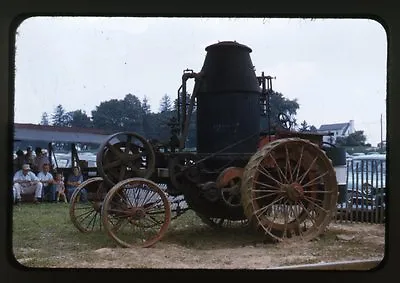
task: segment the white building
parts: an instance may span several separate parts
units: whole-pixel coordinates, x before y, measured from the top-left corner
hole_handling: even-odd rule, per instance
[[[328,135],[323,137],[323,141],[335,144],[336,142],[337,137],[346,137],[351,134],[355,132],[354,124],[354,120],[350,120],[349,122],[345,123],[325,124],[320,126],[318,130],[319,133],[322,133]]]

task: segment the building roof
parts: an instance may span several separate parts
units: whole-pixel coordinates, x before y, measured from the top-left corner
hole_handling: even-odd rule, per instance
[[[40,125],[25,123],[14,123],[14,128],[17,129],[29,129],[45,131],[69,132],[71,132],[90,133],[99,134],[111,134],[101,129],[90,128],[72,127],[50,126],[52,125]]]
[[[344,131],[349,127],[349,123],[337,123],[335,124],[327,124],[321,125],[318,131],[338,131],[342,130]]]
[[[57,141],[64,142],[97,143],[102,143],[106,138],[110,134],[106,132],[99,129],[90,129],[74,127],[64,127],[48,126],[29,124],[20,124],[14,123],[14,141],[40,141],[53,142]]]

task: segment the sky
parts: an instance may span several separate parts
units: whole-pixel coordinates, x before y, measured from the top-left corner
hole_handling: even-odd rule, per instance
[[[113,99],[123,99],[128,92],[142,99],[146,96],[154,112],[158,112],[161,97],[166,94],[175,100],[184,69],[201,70],[206,53],[205,48],[219,41],[234,40],[251,48],[251,59],[258,75],[262,72],[277,78],[273,81],[273,89],[289,99],[297,99],[300,106],[296,116],[298,122],[304,121],[319,128],[321,124],[344,123],[354,120],[355,129],[364,131],[368,142],[375,146],[381,139],[381,114],[383,119],[383,141],[386,136],[387,35],[383,27],[376,21],[365,19],[308,19],[286,18],[276,19],[258,18],[147,18],[99,17],[34,17],[25,19],[17,29],[16,39],[15,110],[14,122],[39,124],[43,112],[53,113],[56,106],[61,104],[66,111],[83,110],[89,115],[101,102]],[[189,94],[193,85],[189,84]]]

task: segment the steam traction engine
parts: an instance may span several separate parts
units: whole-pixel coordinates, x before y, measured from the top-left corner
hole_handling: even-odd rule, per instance
[[[111,135],[101,146],[97,155],[97,166],[100,177],[90,178],[80,185],[71,198],[70,207],[71,220],[80,231],[87,232],[102,228],[120,245],[126,247],[140,246],[147,247],[156,243],[164,235],[171,220],[187,209],[192,209],[207,223],[214,226],[225,221],[245,223],[274,240],[309,240],[319,235],[330,222],[335,212],[338,193],[336,174],[331,161],[322,148],[322,135],[296,132],[287,127],[290,122],[284,114],[279,114],[279,124],[271,123],[269,100],[272,94],[272,78],[263,74],[257,78],[250,56],[251,48],[236,42],[219,42],[208,47],[203,67],[199,73],[188,70],[184,71],[181,86],[178,91],[179,111],[172,128],[172,135],[169,142],[161,144],[147,139],[133,132],[122,132]],[[190,152],[185,148],[190,120],[196,106],[197,120],[197,152]],[[195,80],[192,96],[187,95],[187,82],[190,78]],[[87,194],[88,201],[82,202],[82,193]],[[157,184],[165,184],[165,190]],[[182,199],[187,206],[182,206]]]

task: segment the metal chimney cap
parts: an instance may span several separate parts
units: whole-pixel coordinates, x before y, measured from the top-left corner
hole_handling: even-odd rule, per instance
[[[238,43],[235,41],[222,41],[208,46],[204,49],[207,51],[211,50],[210,49],[226,47],[237,47],[242,48],[248,51],[249,53],[252,52],[252,49],[245,45]]]

